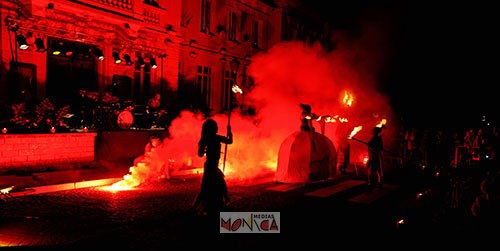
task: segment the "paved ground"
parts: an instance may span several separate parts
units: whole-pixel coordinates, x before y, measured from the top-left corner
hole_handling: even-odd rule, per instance
[[[68,250],[107,247],[115,249],[144,250],[163,250],[176,246],[184,248],[213,244],[217,247],[227,247],[242,249],[265,248],[278,243],[284,247],[299,247],[305,244],[311,247],[326,247],[348,241],[355,248],[371,242],[388,243],[404,240],[408,243],[430,243],[434,240],[446,240],[449,245],[464,240],[461,236],[466,236],[467,240],[476,238],[477,227],[470,219],[467,209],[468,199],[454,200],[448,188],[444,171],[439,178],[434,171],[425,171],[412,168],[400,168],[386,173],[387,185],[382,188],[368,189],[364,182],[364,176],[353,174],[341,175],[330,181],[303,185],[287,189],[275,189],[279,184],[274,183],[269,175],[249,183],[227,180],[232,201],[227,211],[236,212],[280,212],[281,230],[280,234],[219,234],[219,218],[197,216],[191,209],[191,204],[199,190],[200,176],[195,175],[142,185],[132,190],[115,192],[106,191],[104,186],[85,186],[33,194],[25,193],[3,198],[0,205],[0,247],[53,249],[57,248]]]

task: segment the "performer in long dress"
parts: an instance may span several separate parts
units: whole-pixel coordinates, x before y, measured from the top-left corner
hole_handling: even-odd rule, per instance
[[[221,144],[232,144],[233,140],[233,135],[231,131],[231,127],[227,125],[227,136],[218,135],[218,126],[215,120],[209,118],[203,123],[202,128],[201,137],[198,144],[198,157],[206,157],[204,165],[204,171],[201,183],[201,189],[192,207],[200,214],[204,215],[217,213],[225,207],[230,200],[223,172],[219,169],[219,163],[221,155]]]

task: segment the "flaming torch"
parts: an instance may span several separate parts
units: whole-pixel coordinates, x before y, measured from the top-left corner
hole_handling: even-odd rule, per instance
[[[362,130],[362,126],[356,126],[358,127],[354,127],[354,129],[353,129],[348,137],[348,139],[352,139],[362,143],[366,145],[368,145],[368,143],[364,141],[360,140],[356,138],[354,138],[354,134],[355,135],[360,131]]]
[[[343,99],[343,103],[349,107],[349,109],[352,105],[354,99],[352,95],[347,91],[345,91]]]
[[[380,124],[378,124],[375,126],[380,128],[386,125],[387,121],[387,119],[383,118],[385,119],[380,119],[382,120],[378,123]]]
[[[352,116],[352,107],[351,109],[354,99],[353,95],[346,90],[344,93],[344,96],[342,100],[343,104],[347,106],[349,110],[349,116],[353,117]]]
[[[233,58],[233,59],[230,63],[230,67],[232,72],[233,84],[231,88],[230,87],[229,98],[228,123],[227,124],[228,128],[230,126],[230,122],[231,114],[233,106],[233,94],[238,93],[242,94],[243,93],[241,89],[237,86],[236,80],[236,76],[240,65],[240,61],[235,58]],[[223,173],[225,170],[227,154],[227,144],[225,144],[224,156],[223,161]]]
[[[355,135],[360,131],[361,131],[363,127],[361,126],[357,126],[356,128],[355,126],[348,137],[348,139],[352,139],[354,136]]]
[[[348,137],[348,139],[351,139],[357,141],[366,145],[368,145],[368,142],[363,141],[354,137],[354,135],[356,135],[362,128],[362,126],[358,126],[354,128]]]

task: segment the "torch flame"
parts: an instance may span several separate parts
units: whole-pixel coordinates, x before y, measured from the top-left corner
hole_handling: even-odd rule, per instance
[[[321,121],[328,123],[336,123],[337,121],[341,123],[345,123],[348,122],[348,119],[343,117],[341,117],[338,115],[331,116],[329,115],[322,115],[318,117],[317,116],[316,121],[320,122]],[[312,119],[312,117],[311,116],[307,116],[304,118],[308,119]]]
[[[388,120],[384,118],[384,119],[381,120],[379,124],[378,124],[375,126],[380,128],[383,127],[385,124],[386,126],[387,121]]]
[[[340,117],[338,118],[339,122],[343,123],[347,123],[348,121],[348,119],[346,118]]]
[[[350,107],[351,105],[352,107],[353,100],[353,96],[347,91],[346,90],[343,98],[343,103]]]
[[[0,189],[0,194],[8,194],[10,190],[11,191],[14,187],[15,186],[11,186],[3,189]]]
[[[358,127],[354,127],[352,131],[348,137],[348,139],[350,139],[356,135],[361,129],[362,131],[362,126],[356,126]]]
[[[325,122],[334,123],[336,122],[336,119],[334,118],[329,116],[329,118],[328,116],[325,120]]]
[[[134,178],[134,175],[128,174],[127,174],[123,176],[123,179],[108,186],[102,188],[102,190],[113,191],[113,192],[118,191],[132,190],[141,183],[140,181]]]
[[[237,85],[235,83],[232,87],[232,92],[234,93],[238,93],[243,94],[243,93],[242,89]]]
[[[324,120],[326,121],[324,122],[331,123],[335,123],[336,121],[336,119],[330,116],[326,117]]]
[[[322,115],[320,116],[315,120],[319,122],[322,121],[328,123],[335,123],[336,121],[337,120],[329,115]]]

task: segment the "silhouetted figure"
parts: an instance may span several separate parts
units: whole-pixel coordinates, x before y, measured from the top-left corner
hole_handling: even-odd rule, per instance
[[[218,124],[212,119],[206,119],[202,126],[201,137],[198,144],[198,156],[201,157],[205,156],[204,171],[201,183],[201,190],[196,199],[192,207],[201,214],[210,214],[217,213],[226,206],[229,201],[227,186],[222,172],[219,168],[219,162],[221,154],[221,143],[232,144],[233,140],[233,137],[230,126],[227,127],[227,137],[217,134],[218,130]]]
[[[346,135],[346,137],[342,137],[339,147],[339,149],[342,153],[343,155],[343,161],[340,166],[340,172],[343,174],[347,173],[347,169],[349,168],[350,162],[350,144],[349,140]]]
[[[369,158],[367,164],[367,168],[368,186],[376,185],[373,183],[375,182],[378,187],[382,187],[383,172],[381,158],[381,152],[384,150],[383,145],[382,137],[385,126],[380,127],[374,127],[372,130],[373,137],[369,140],[368,144],[368,156]],[[372,181],[375,175],[376,177],[376,181]]]
[[[301,125],[300,129],[303,131],[315,131],[314,127],[312,125],[312,120],[317,118],[316,114],[312,113],[312,109],[310,105],[306,104],[300,104],[301,108],[303,109],[301,113]]]
[[[339,166],[339,170],[341,174],[346,174],[350,164],[350,152],[351,148],[349,136],[350,132],[348,131],[348,127],[347,123],[340,123],[337,129],[338,133],[338,137],[337,135],[338,140],[339,150],[342,154],[343,155],[343,159]]]

